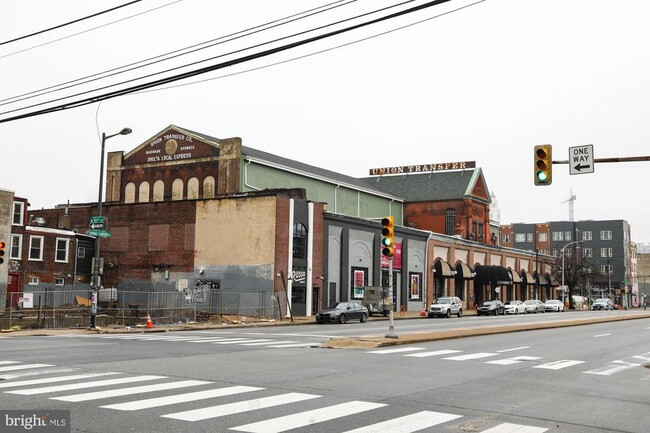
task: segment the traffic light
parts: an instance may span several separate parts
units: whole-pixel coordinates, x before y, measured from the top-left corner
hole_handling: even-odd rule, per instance
[[[394,234],[394,216],[387,216],[382,219],[382,238],[381,242],[382,246],[382,255],[389,257],[393,256],[395,251]]]
[[[0,241],[0,264],[4,263],[5,249],[6,244],[4,241]]]
[[[552,146],[548,144],[534,146],[534,184],[543,186],[552,184]]]

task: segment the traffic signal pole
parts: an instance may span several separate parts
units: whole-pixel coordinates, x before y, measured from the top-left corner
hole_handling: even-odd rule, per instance
[[[394,327],[394,319],[393,312],[395,303],[393,301],[389,314],[389,328],[388,333],[384,336],[387,338],[393,338],[397,340],[398,336],[395,332]],[[389,292],[392,298],[393,292],[393,258],[392,255],[389,259],[389,282],[388,286],[389,288]]]

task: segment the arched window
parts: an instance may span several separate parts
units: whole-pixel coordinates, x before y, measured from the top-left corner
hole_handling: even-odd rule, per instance
[[[162,180],[158,180],[154,183],[153,190],[153,201],[156,202],[160,202],[164,200],[164,183]]]
[[[134,183],[133,182],[129,182],[125,187],[125,191],[124,200],[125,203],[135,203],[135,197],[136,187]]]
[[[183,192],[184,184],[182,180],[180,179],[175,179],[172,184],[172,200],[183,200]]]
[[[198,199],[199,197],[199,182],[198,178],[194,177],[193,177],[189,179],[188,184],[187,198],[190,199]]]
[[[150,186],[150,185],[147,181],[143,181],[140,185],[139,187],[139,191],[138,202],[143,203],[149,202]]]
[[[445,213],[445,234],[448,235],[452,236],[455,234],[454,232],[456,224],[456,213],[455,209],[447,209]]]
[[[214,198],[215,196],[215,178],[212,176],[208,176],[204,179],[203,184],[203,198]]]
[[[298,258],[307,259],[307,231],[305,227],[302,223],[295,223],[293,229],[293,257]]]

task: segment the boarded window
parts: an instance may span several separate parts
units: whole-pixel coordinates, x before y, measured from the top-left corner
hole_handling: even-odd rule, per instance
[[[135,194],[136,188],[135,183],[131,182],[126,185],[125,189],[124,200],[125,203],[134,203],[135,201]]]
[[[204,179],[203,184],[203,198],[214,198],[215,196],[215,181],[214,177],[210,176],[208,176]]]
[[[169,236],[169,224],[162,224],[160,225],[153,225],[149,226],[149,251],[164,251],[168,248]]]
[[[145,181],[140,184],[139,191],[138,202],[142,203],[146,203],[149,202],[150,190],[150,184]]]
[[[195,224],[185,224],[185,230],[184,249],[187,251],[193,251],[195,248]]]
[[[188,184],[187,198],[190,199],[198,199],[199,197],[199,182],[198,178],[194,177],[193,177],[189,179]]]
[[[180,179],[175,179],[172,184],[172,200],[182,200],[183,198],[183,192],[184,184],[182,180]]]
[[[164,200],[164,183],[162,180],[158,180],[154,183],[153,192],[153,201],[155,202],[159,202]]]

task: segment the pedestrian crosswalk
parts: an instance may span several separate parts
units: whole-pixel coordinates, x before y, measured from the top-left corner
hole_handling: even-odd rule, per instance
[[[320,347],[323,342],[313,341],[303,341],[267,338],[260,338],[257,334],[254,338],[248,337],[222,336],[218,337],[212,336],[204,336],[190,335],[184,336],[174,335],[150,334],[143,333],[139,334],[127,334],[99,335],[83,336],[89,338],[97,338],[109,340],[126,340],[178,342],[191,343],[199,345],[214,345],[221,346],[230,345],[273,348],[289,348],[312,347]]]
[[[561,370],[585,364],[587,361],[579,360],[563,359],[544,362],[542,356],[518,355],[520,356],[500,357],[505,353],[530,349],[529,345],[491,352],[477,352],[465,353],[461,350],[453,349],[441,349],[430,351],[423,347],[415,346],[404,346],[366,351],[366,353],[376,355],[397,355],[414,358],[437,358],[444,361],[468,361],[481,360],[486,364],[506,366],[527,362],[536,364],[530,368],[545,370]],[[650,360],[650,352],[631,356],[626,360],[615,360],[610,363],[591,370],[582,371],[581,373],[604,376],[610,376],[633,368],[642,366]],[[487,360],[487,358],[501,357],[497,359]]]
[[[127,417],[129,412],[150,410],[151,417],[189,423],[201,422],[214,423],[208,425],[202,424],[201,431],[232,431],[254,433],[281,433],[301,428],[348,433],[413,433],[445,424],[449,431],[459,428],[453,424],[467,417],[460,414],[422,410],[409,413],[407,408],[399,407],[392,409],[388,403],[359,400],[346,400],[338,396],[326,396],[313,393],[294,392],[285,389],[277,390],[245,385],[221,385],[211,381],[173,378],[162,375],[140,375],[115,371],[103,372],[92,372],[70,367],[59,367],[49,364],[33,364],[10,360],[0,361],[0,366],[23,366],[22,370],[8,372],[0,383],[0,390],[8,399],[12,395],[24,395],[74,404],[96,401],[97,410],[124,412]],[[542,433],[548,431],[549,427],[493,421],[481,433]],[[326,427],[327,423],[344,419],[334,429]],[[283,406],[281,413],[273,410]],[[245,418],[236,417],[245,413]],[[355,415],[370,415],[364,418]]]

